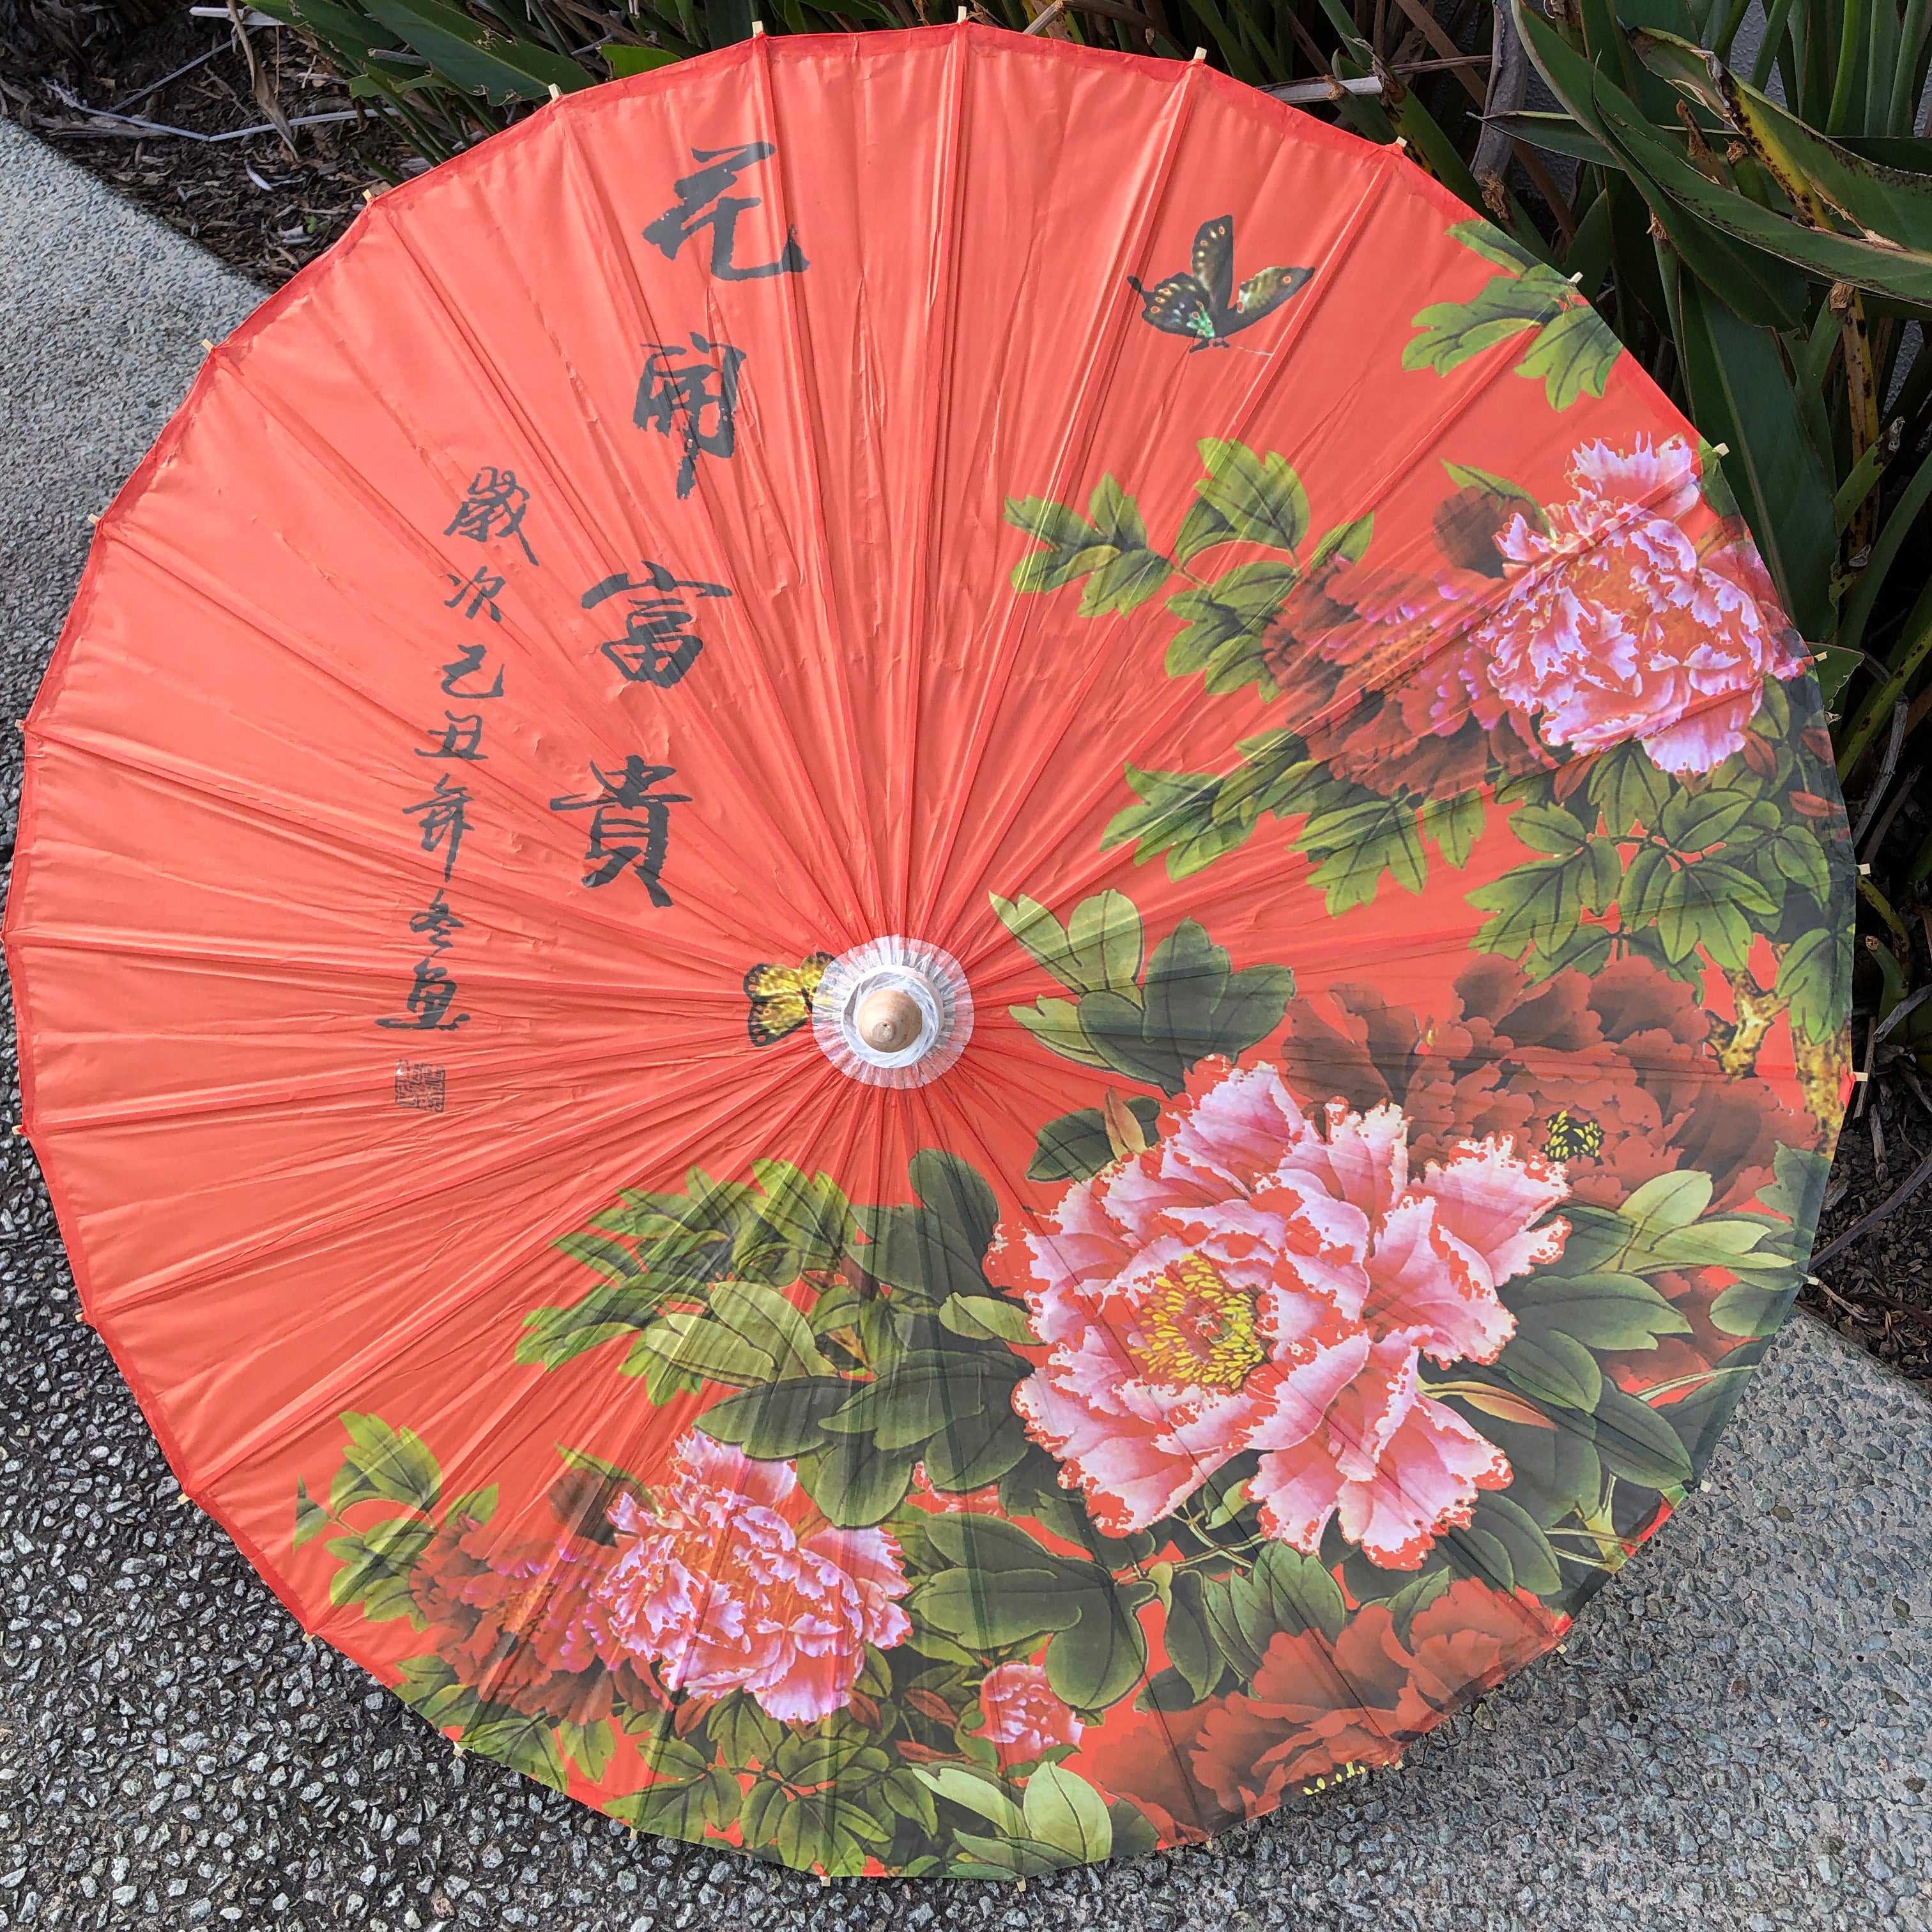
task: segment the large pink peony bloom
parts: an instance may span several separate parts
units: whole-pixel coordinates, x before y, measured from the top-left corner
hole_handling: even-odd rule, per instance
[[[755,1460],[694,1432],[679,1442],[670,1479],[650,1508],[624,1495],[610,1510],[619,1552],[596,1592],[602,1616],[599,1648],[607,1662],[656,1659],[666,1686],[709,1697],[745,1689],[771,1717],[804,1723],[826,1716],[850,1701],[866,1642],[890,1648],[909,1634],[909,1619],[894,1600],[908,1592],[894,1540],[879,1529],[837,1529],[818,1518],[790,1463]]]
[[[1514,1328],[1496,1286],[1561,1252],[1567,1224],[1535,1225],[1568,1191],[1560,1166],[1516,1154],[1508,1137],[1460,1143],[1446,1160],[1411,1174],[1403,1113],[1388,1104],[1358,1114],[1333,1102],[1320,1126],[1303,1114],[1273,1067],[1238,1071],[1217,1060],[1197,1065],[1186,1094],[1168,1105],[1158,1144],[1069,1189],[1040,1232],[1000,1234],[988,1269],[1026,1298],[1047,1359],[1013,1398],[1031,1433],[1063,1462],[1062,1480],[1084,1491],[1095,1522],[1115,1534],[1144,1528],[1186,1499],[1222,1464],[1246,1450],[1262,1452],[1250,1489],[1267,1532],[1311,1553],[1337,1512],[1342,1532],[1386,1568],[1415,1568],[1440,1530],[1467,1522],[1476,1492],[1509,1480],[1501,1452],[1418,1385],[1418,1360],[1493,1361]]]
[[[1083,1732],[1083,1724],[1052,1689],[1044,1668],[1024,1662],[1008,1662],[988,1671],[981,1687],[980,1702],[986,1720],[982,1735],[994,1745],[999,1763],[1003,1766],[1034,1760],[1055,1746],[1077,1744]]]
[[[1756,551],[1735,520],[1719,519],[1702,502],[1694,454],[1684,437],[1673,436],[1655,448],[1643,437],[1627,453],[1596,442],[1573,453],[1573,499],[1551,508],[1546,535],[1518,514],[1497,539],[1510,580],[1503,601],[1471,633],[1471,641],[1489,655],[1489,679],[1498,695],[1522,712],[1537,713],[1545,740],[1588,753],[1637,738],[1660,770],[1677,773],[1706,772],[1738,750],[1760,704],[1765,678],[1792,676],[1806,662],[1802,644],[1777,601]]]

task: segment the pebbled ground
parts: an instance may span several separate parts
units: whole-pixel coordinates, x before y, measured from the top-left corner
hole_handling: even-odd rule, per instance
[[[979,1885],[817,1883],[734,1858],[632,1835],[496,1766],[458,1756],[363,1672],[303,1636],[216,1528],[188,1507],[104,1349],[82,1324],[47,1198],[24,1142],[0,1136],[0,1927],[280,1928],[542,1926],[548,1932],[751,1932],[929,1928],[1526,1932],[1629,1926],[1650,1932],[1924,1932],[1932,1912],[1932,1404],[1808,1319],[1796,1318],[1749,1390],[1702,1490],[1583,1613],[1568,1646],[1425,1742],[1407,1760],[1196,1850],[1010,1888]],[[88,525],[158,430],[213,338],[240,321],[260,292],[10,125],[0,122],[0,718],[25,711],[85,558]],[[18,797],[19,741],[0,734],[7,840]],[[0,1064],[0,1119],[18,1118],[10,1015]]]

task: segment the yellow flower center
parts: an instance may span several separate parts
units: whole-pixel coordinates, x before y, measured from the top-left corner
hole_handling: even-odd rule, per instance
[[[1257,1334],[1255,1306],[1250,1297],[1225,1281],[1207,1258],[1194,1253],[1167,1268],[1142,1304],[1140,1326],[1130,1346],[1149,1379],[1172,1385],[1205,1387],[1225,1390],[1238,1389],[1265,1355]]]

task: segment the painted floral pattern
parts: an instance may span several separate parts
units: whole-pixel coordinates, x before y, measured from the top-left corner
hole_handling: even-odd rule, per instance
[[[620,1494],[608,1514],[619,1552],[595,1594],[606,1661],[651,1660],[666,1689],[708,1698],[744,1690],[770,1717],[808,1724],[848,1705],[868,1642],[887,1649],[907,1636],[909,1622],[896,1601],[908,1589],[892,1538],[878,1529],[840,1529],[820,1517],[788,1463],[759,1462],[694,1432],[680,1442],[662,1499],[653,1506]]]
[[[1264,1532],[1312,1552],[1330,1520],[1387,1568],[1414,1568],[1440,1530],[1466,1521],[1476,1490],[1508,1481],[1505,1459],[1456,1414],[1421,1391],[1418,1360],[1493,1361],[1514,1325],[1496,1286],[1562,1252],[1564,1223],[1537,1224],[1568,1190],[1559,1167],[1516,1156],[1508,1139],[1464,1144],[1412,1175],[1405,1116],[1388,1103],[1360,1114],[1331,1104],[1319,1129],[1298,1107],[1275,1069],[1207,1065],[1166,1112],[1156,1147],[1069,1190],[1040,1232],[1002,1235],[988,1273],[1024,1297],[1048,1360],[1015,1394],[1015,1406],[1108,1534],[1138,1531],[1178,1508],[1234,1455],[1262,1452],[1248,1487]]]
[[[1137,626],[1150,676],[1198,683],[1202,727],[1238,714],[1212,769],[1168,771],[1123,748],[1120,806],[1100,838],[1116,884],[1066,904],[994,897],[1015,1052],[1072,1084],[1021,1175],[932,1145],[865,1186],[767,1158],[725,1175],[649,1176],[557,1244],[584,1271],[577,1292],[526,1312],[511,1366],[530,1377],[619,1376],[611,1412],[644,1419],[622,1444],[559,1444],[544,1489],[464,1468],[461,1491],[401,1418],[346,1413],[339,1465],[298,1487],[295,1540],[321,1544],[338,1612],[394,1628],[400,1694],[459,1741],[638,1826],[825,1872],[1012,1878],[1189,1841],[1380,1766],[1543,1652],[1699,1478],[1737,1390],[1802,1277],[1844,1091],[1847,859],[1816,681],[1708,454],[1683,435],[1567,430],[1568,473],[1544,490],[1448,458],[1426,514],[1316,503],[1282,454],[1208,436],[1192,501],[1144,504],[1109,472],[1076,505],[1014,496],[1014,594],[1062,600],[1060,616]],[[1341,925],[1389,891],[1435,896],[1464,934],[1435,982],[1390,989],[1376,961],[1300,986],[1293,956],[1237,957],[1216,921],[1212,868],[1258,836],[1280,841],[1298,890]],[[1486,303],[1516,323],[1532,406],[1588,416],[1616,363],[1591,312],[1481,226],[1455,232],[1502,272],[1475,302],[1424,311],[1406,368],[1446,377],[1477,353],[1465,323]],[[1156,924],[1126,890],[1136,862],[1200,884],[1192,911]]]

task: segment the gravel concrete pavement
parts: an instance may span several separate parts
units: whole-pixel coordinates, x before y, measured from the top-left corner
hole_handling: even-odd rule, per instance
[[[541,1926],[552,1932],[976,1927],[1487,1932],[1632,1926],[1651,1932],[1923,1932],[1932,1912],[1932,1405],[1815,1324],[1797,1319],[1755,1381],[1704,1484],[1651,1548],[1586,1608],[1568,1646],[1417,1748],[1401,1769],[1376,1773],[1197,1850],[1008,1888],[971,1885],[814,1883],[766,1867],[630,1834],[503,1769],[452,1750],[355,1665],[311,1647],[217,1528],[188,1508],[104,1348],[82,1325],[53,1217],[25,1142],[0,1135],[0,1926],[283,1928]],[[3,121],[0,128],[0,716],[25,710],[84,559],[88,525],[161,426],[202,356],[260,292]],[[10,839],[20,750],[10,730],[0,748]],[[0,1108],[18,1117],[8,1017]]]

